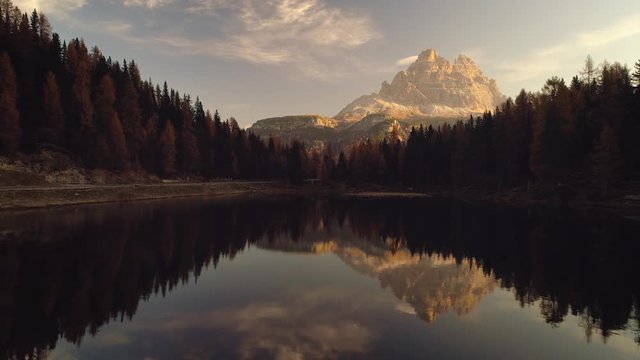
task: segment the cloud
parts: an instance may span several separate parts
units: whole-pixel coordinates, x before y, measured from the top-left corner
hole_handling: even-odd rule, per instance
[[[379,37],[368,16],[358,13],[347,11],[321,0],[189,0],[183,10],[192,16],[204,17],[208,23],[209,31],[202,32],[200,36],[173,30],[146,40],[158,46],[170,49],[176,55],[197,55],[243,61],[260,65],[288,65],[297,72],[309,77],[321,79],[338,76],[356,69],[358,61],[353,59],[353,51]],[[169,0],[124,0],[131,6],[157,6]],[[136,41],[142,40],[132,35],[129,40]],[[210,21],[208,17],[215,17],[215,21]]]
[[[399,59],[396,63],[397,66],[405,66],[410,65],[415,62],[418,58],[417,54],[416,56],[410,56],[405,58]]]
[[[173,3],[173,0],[124,0],[122,5],[129,7],[145,7],[151,9],[157,8],[169,4]]]
[[[536,78],[543,76],[547,76],[552,72],[560,70],[569,58],[575,57],[576,54],[582,54],[585,56],[596,49],[624,39],[633,36],[640,34],[640,14],[636,14],[619,20],[607,27],[598,30],[581,33],[576,35],[571,41],[559,43],[531,52],[526,58],[519,60],[500,63],[497,67],[506,72],[505,81],[512,82],[519,82]]]
[[[122,36],[126,37],[130,32],[133,28],[133,24],[117,20],[112,20],[110,21],[104,21],[100,22],[102,30],[106,32],[116,36]]]
[[[607,28],[591,32],[584,33],[577,36],[579,45],[583,47],[591,47],[602,46],[635,35],[640,34],[640,14],[626,18],[625,18],[618,22]]]
[[[229,0],[189,0],[186,8],[187,12],[194,14],[207,15],[214,15],[219,8],[229,7],[233,2]]]
[[[30,12],[34,9],[54,17],[63,18],[67,17],[72,12],[83,7],[87,4],[87,0],[13,0],[13,3],[23,11]]]

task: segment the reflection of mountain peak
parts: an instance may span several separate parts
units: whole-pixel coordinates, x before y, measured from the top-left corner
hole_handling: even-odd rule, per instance
[[[407,250],[401,250],[394,253],[386,251],[383,257],[370,255],[356,248],[348,247],[339,250],[337,254],[344,261],[357,270],[379,278],[382,288],[390,288],[396,297],[411,306],[419,317],[428,322],[434,321],[437,314],[454,310],[459,315],[469,314],[480,300],[495,289],[497,285],[496,279],[485,275],[482,269],[472,262],[465,260],[458,264],[453,258],[445,258],[437,255],[422,257],[412,254]]]
[[[273,250],[292,251],[304,251],[317,254],[334,253],[350,267],[359,273],[378,278],[382,287],[391,289],[394,295],[413,309],[417,316],[427,322],[433,322],[438,314],[454,310],[459,316],[470,313],[480,300],[497,287],[497,281],[491,276],[486,276],[481,268],[474,262],[465,260],[459,263],[454,259],[438,255],[426,256],[415,255],[405,249],[391,251],[383,246],[374,246],[371,242],[349,241],[341,240],[350,237],[345,233],[323,239],[321,234],[307,234],[306,238],[312,241],[271,243],[265,247]]]

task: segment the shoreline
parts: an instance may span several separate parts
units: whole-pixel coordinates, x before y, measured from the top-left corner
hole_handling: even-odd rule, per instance
[[[164,200],[195,197],[214,198],[227,198],[247,196],[275,196],[300,194],[309,195],[334,195],[351,198],[362,199],[393,198],[417,199],[442,198],[463,201],[483,202],[518,207],[544,207],[559,208],[564,207],[576,210],[594,210],[612,212],[630,218],[640,220],[640,201],[627,201],[620,199],[599,202],[579,201],[560,202],[553,198],[533,199],[528,192],[512,191],[492,193],[488,192],[463,190],[408,191],[403,189],[364,186],[358,187],[307,186],[293,187],[280,182],[242,181],[224,181],[222,182],[182,182],[139,184],[77,185],[15,186],[0,187],[0,212],[64,207],[71,206],[110,203],[123,203],[139,201]]]
[[[121,203],[151,200],[163,200],[194,197],[223,198],[242,196],[292,193],[292,189],[280,183],[264,182],[251,182],[231,181],[229,182],[188,183],[125,184],[113,185],[74,185],[14,187],[0,187],[0,211],[8,211],[62,207],[80,205],[108,203]]]

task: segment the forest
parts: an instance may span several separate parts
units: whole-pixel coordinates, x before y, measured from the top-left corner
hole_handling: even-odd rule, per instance
[[[66,42],[53,32],[46,16],[36,12],[24,13],[9,0],[0,0],[0,155],[12,157],[18,152],[29,154],[48,149],[67,154],[83,167],[90,169],[104,169],[120,173],[146,173],[168,178],[200,177],[204,179],[224,178],[284,180],[299,185],[306,179],[319,179],[325,182],[355,185],[370,184],[420,189],[439,187],[474,187],[492,190],[536,185],[595,184],[605,193],[611,184],[640,181],[640,82],[640,59],[632,70],[618,63],[605,62],[597,66],[589,56],[583,70],[567,84],[563,78],[551,77],[538,92],[522,91],[514,100],[510,99],[491,112],[449,125],[414,127],[407,139],[400,139],[392,134],[382,141],[365,140],[343,149],[332,149],[330,145],[321,150],[299,141],[283,142],[274,137],[263,139],[239,127],[233,118],[223,121],[216,110],[212,115],[199,99],[142,78],[136,61],[114,61],[95,47],[88,49],[83,40],[77,38]]]

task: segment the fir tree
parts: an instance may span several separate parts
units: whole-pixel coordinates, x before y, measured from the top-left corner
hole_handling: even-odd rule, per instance
[[[0,54],[0,153],[9,155],[13,155],[17,151],[20,144],[21,130],[19,113],[17,109],[17,89],[15,73],[9,56],[4,52]]]
[[[65,116],[61,100],[61,93],[55,76],[50,70],[47,74],[43,91],[43,98],[44,132],[43,137],[45,141],[57,144],[61,144],[65,126]]]
[[[168,176],[172,175],[175,171],[176,155],[175,141],[176,137],[174,127],[170,121],[166,121],[164,128],[161,134],[158,142],[160,158],[160,170],[163,175]]]

